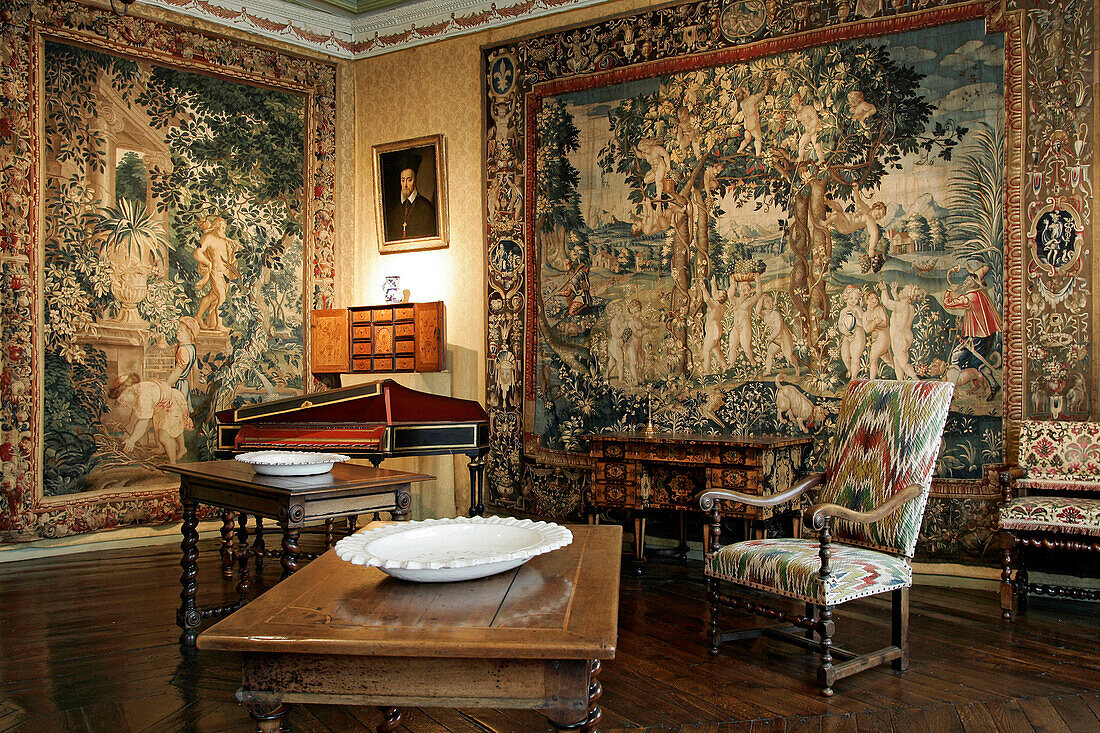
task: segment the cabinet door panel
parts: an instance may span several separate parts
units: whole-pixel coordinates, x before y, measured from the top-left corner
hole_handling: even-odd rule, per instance
[[[346,309],[314,310],[310,315],[310,341],[311,369],[313,373],[342,373],[348,371],[349,364],[348,313]]]

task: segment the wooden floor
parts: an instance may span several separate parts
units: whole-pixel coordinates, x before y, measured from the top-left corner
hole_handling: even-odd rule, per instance
[[[815,690],[813,657],[769,639],[729,644],[714,658],[704,648],[704,588],[698,568],[656,564],[641,578],[623,574],[618,657],[604,667],[603,730],[677,731],[687,733],[874,731],[1100,731],[1100,658],[1097,605],[1048,600],[1034,602],[1031,612],[1016,622],[1002,622],[992,593],[919,587],[912,592],[912,669],[900,676],[883,667],[839,682],[836,696],[825,700]],[[253,730],[250,718],[232,697],[239,680],[238,658],[227,653],[180,654],[174,618],[179,589],[178,548],[166,546],[75,555],[0,565],[0,730],[33,733],[142,731],[204,733]],[[539,714],[529,711],[432,709],[407,711],[401,731],[423,733],[523,732],[552,730]],[[381,716],[374,709],[314,705],[291,708],[286,728],[304,732],[373,731]],[[887,640],[888,607],[875,599],[842,606],[838,622],[838,643],[857,649],[877,648]],[[215,541],[200,542],[199,601],[206,605],[231,597],[231,587],[218,573]],[[755,619],[737,615],[730,626],[753,626]],[[277,578],[278,567],[268,568],[269,584]]]

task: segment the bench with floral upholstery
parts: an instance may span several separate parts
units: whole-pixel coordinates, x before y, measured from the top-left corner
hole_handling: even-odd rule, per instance
[[[1018,465],[1000,475],[1005,499],[999,514],[999,528],[1007,533],[1012,541],[1005,547],[1003,559],[1001,602],[1004,618],[1011,618],[1014,599],[1020,612],[1025,612],[1028,593],[1091,599],[1100,598],[1100,592],[1083,588],[1030,583],[1019,554],[1027,547],[1071,551],[1100,552],[1100,423],[1082,422],[1024,421],[1021,425]],[[1017,564],[1015,578],[1012,571],[1014,558]]]

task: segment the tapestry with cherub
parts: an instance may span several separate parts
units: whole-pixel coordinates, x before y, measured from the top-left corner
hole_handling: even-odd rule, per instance
[[[522,457],[504,437],[492,469],[501,503],[548,508],[560,487],[538,488],[550,466],[582,467],[589,435],[652,425],[662,431],[743,434],[810,434],[818,437],[807,465],[821,465],[843,388],[852,377],[948,380],[957,388],[936,474],[940,479],[981,481],[984,466],[1001,461],[1004,370],[1005,35],[989,30],[981,5],[970,4],[845,27],[845,32],[810,34],[636,65],[623,64],[583,29],[488,51],[490,274],[490,396],[497,434],[522,430]],[[519,173],[526,173],[526,280],[509,207]],[[577,69],[551,67],[553,57],[548,47],[578,48]],[[515,305],[525,305],[526,352],[513,345]],[[636,18],[635,38],[652,38],[653,15]],[[533,81],[521,105],[509,93],[523,77]],[[508,137],[521,110],[526,115],[527,137]],[[517,59],[537,59],[537,71],[516,69]],[[607,72],[580,75],[584,63]],[[522,387],[522,414],[512,412]]]

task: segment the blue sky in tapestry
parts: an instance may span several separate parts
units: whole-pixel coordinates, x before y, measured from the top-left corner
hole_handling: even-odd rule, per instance
[[[649,415],[664,431],[829,435],[839,395],[851,377],[945,379],[958,385],[937,475],[973,479],[1001,455],[1003,252],[1004,56],[1002,35],[986,35],[981,21],[791,51],[770,57],[543,98],[538,121],[538,303],[535,430],[548,450],[583,451],[587,434],[643,425]],[[827,441],[820,440],[813,460],[819,463]]]

